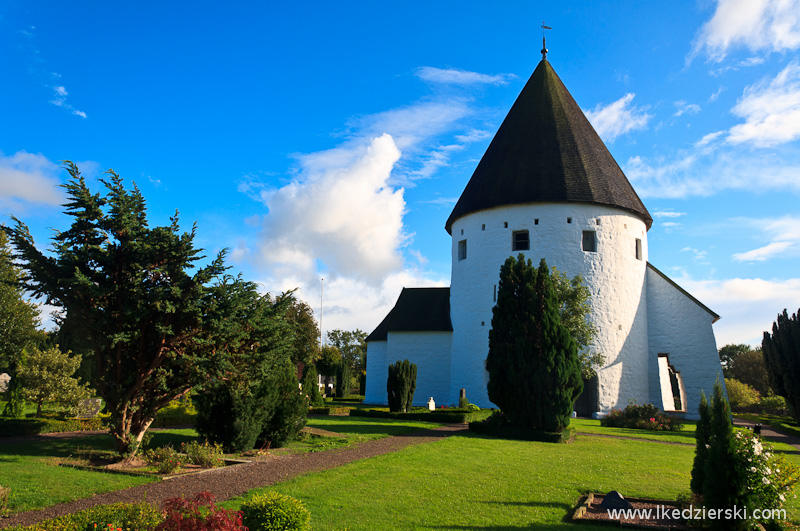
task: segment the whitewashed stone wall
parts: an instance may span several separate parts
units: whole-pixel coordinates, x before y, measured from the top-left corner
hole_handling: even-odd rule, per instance
[[[450,387],[450,359],[452,332],[388,332],[387,367],[384,372],[388,375],[388,365],[406,359],[417,365],[417,372],[416,389],[413,402],[414,406],[423,406],[427,404],[429,397],[433,397],[437,404],[447,404],[453,401],[447,401]],[[386,382],[384,377],[383,389],[386,396]],[[388,400],[385,395],[383,403]]]
[[[687,404],[687,417],[691,419],[699,419],[698,410],[701,390],[710,398],[714,384],[718,379],[724,388],[724,381],[712,325],[714,317],[702,307],[652,268],[648,268],[646,277],[648,295],[647,300],[649,324],[649,348],[651,393],[650,402],[660,406],[661,398],[657,360],[659,354],[668,354],[669,362],[681,376]]]
[[[593,347],[606,357],[607,363],[599,372],[598,408],[602,414],[615,407],[624,407],[631,398],[641,403],[649,401],[650,394],[648,373],[647,306],[645,294],[645,274],[648,249],[645,223],[640,218],[622,209],[590,204],[545,204],[508,206],[476,212],[456,220],[452,227],[451,317],[453,329],[450,402],[457,402],[459,388],[466,388],[468,400],[482,407],[491,407],[486,390],[487,375],[485,367],[495,287],[498,283],[500,267],[508,257],[519,253],[512,250],[513,231],[529,230],[531,249],[523,253],[537,265],[542,257],[569,276],[581,274],[591,292],[591,317],[598,331]],[[586,230],[596,231],[597,252],[582,251],[582,232]],[[466,239],[467,257],[463,261],[458,259],[458,244]],[[635,257],[636,238],[641,239],[642,253],[641,260]]]
[[[387,405],[387,392],[386,387],[388,374],[387,351],[387,341],[371,341],[367,343],[367,366],[366,370],[367,374],[364,403],[369,404],[376,404]]]

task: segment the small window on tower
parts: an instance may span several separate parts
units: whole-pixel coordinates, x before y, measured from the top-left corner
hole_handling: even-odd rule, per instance
[[[642,240],[638,238],[636,239],[635,248],[635,256],[637,260],[642,260]]]
[[[514,231],[512,234],[512,251],[525,251],[530,250],[529,232],[526,230],[523,231]]]
[[[467,255],[467,242],[466,240],[462,240],[458,242],[458,261],[466,259]]]
[[[592,252],[596,252],[596,231],[583,231],[582,236],[582,247],[583,251]]]

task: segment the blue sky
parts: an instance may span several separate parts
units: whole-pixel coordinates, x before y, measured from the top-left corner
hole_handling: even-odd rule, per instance
[[[686,2],[233,2],[69,2],[5,0],[0,8],[0,212],[28,222],[39,245],[45,247],[51,228],[64,229],[61,159],[75,160],[92,183],[109,167],[140,187],[147,200],[152,224],[165,224],[176,208],[186,229],[198,222],[197,242],[211,253],[229,247],[231,267],[273,292],[293,288],[318,311],[321,278],[325,277],[325,328],[372,329],[390,309],[403,286],[447,285],[450,277],[450,241],[443,225],[491,138],[540,58],[542,20],[554,29],[547,32],[548,59],[607,144],[656,221],[649,233],[650,261],[722,317],[715,327],[718,343],[757,343],[780,311],[800,307],[800,84],[800,0],[729,0]]]

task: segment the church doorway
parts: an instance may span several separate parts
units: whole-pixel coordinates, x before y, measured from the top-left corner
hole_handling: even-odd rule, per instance
[[[583,391],[574,404],[574,410],[579,417],[592,417],[598,410],[598,390],[599,386],[597,377],[596,375],[590,379],[583,381],[584,385]]]

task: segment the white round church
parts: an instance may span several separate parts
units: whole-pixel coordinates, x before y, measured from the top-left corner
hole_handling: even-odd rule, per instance
[[[590,318],[597,331],[591,348],[605,357],[605,365],[597,370],[597,377],[587,382],[575,408],[581,416],[601,416],[612,409],[625,407],[631,401],[654,404],[664,410],[684,412],[688,418],[696,418],[701,390],[709,395],[716,380],[724,382],[711,324],[720,318],[648,262],[647,232],[653,221],[641,200],[548,61],[543,58],[521,92],[481,160],[444,227],[452,237],[452,272],[450,288],[404,288],[391,312],[368,337],[366,403],[386,404],[388,365],[407,358],[418,366],[414,405],[424,405],[431,396],[439,404],[457,404],[461,388],[471,402],[482,407],[493,407],[487,396],[485,361],[488,351],[488,336],[501,266],[508,257],[522,253],[536,264],[542,258],[571,277],[580,274],[590,291]]]

